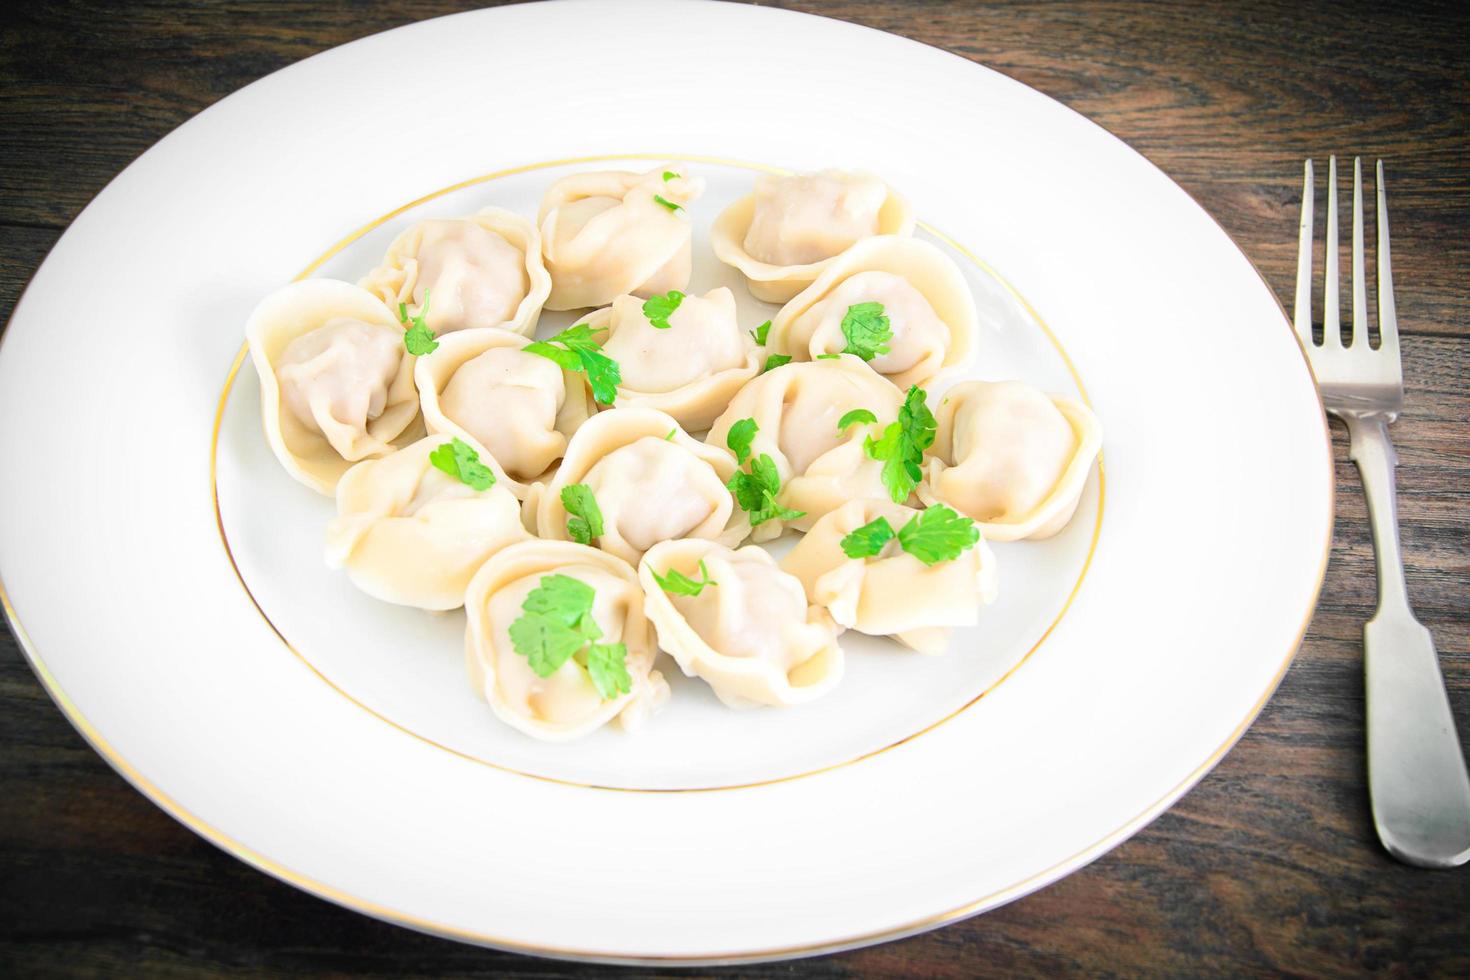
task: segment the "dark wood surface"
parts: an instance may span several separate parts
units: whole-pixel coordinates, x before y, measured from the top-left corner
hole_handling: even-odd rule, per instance
[[[1470,81],[1470,5],[1430,3],[962,3],[847,0],[783,4],[877,27],[940,46],[1005,72],[1078,109],[1147,154],[1222,222],[1288,305],[1293,289],[1300,159],[1335,152],[1387,159],[1409,410],[1392,432],[1400,453],[1400,507],[1410,588],[1420,617],[1434,631],[1463,740],[1470,731]],[[739,968],[744,975],[1185,974],[1470,975],[1470,870],[1429,872],[1398,866],[1379,849],[1368,817],[1364,772],[1360,630],[1374,603],[1372,557],[1361,491],[1337,429],[1338,497],[1334,549],[1321,604],[1293,668],[1261,718],[1213,774],[1156,823],[1087,869],[989,915],[899,943],[793,964]],[[166,817],[97,758],[52,705],[6,633],[0,659],[0,974],[19,975],[377,974],[566,975],[587,969],[466,947],[378,923],[311,898],[237,863]],[[7,4],[0,33],[0,319],[68,222],[124,165],[193,114],[246,83],[317,51],[384,29],[470,5],[442,2],[95,3]]]

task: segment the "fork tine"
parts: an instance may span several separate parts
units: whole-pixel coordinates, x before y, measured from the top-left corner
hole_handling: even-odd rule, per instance
[[[1326,236],[1324,299],[1324,321],[1323,340],[1324,346],[1341,346],[1339,307],[1339,280],[1337,182],[1337,168],[1335,154],[1329,163],[1328,208]]]
[[[1313,162],[1310,158],[1305,161],[1299,236],[1299,251],[1294,318],[1294,326],[1304,348],[1310,348],[1313,344],[1311,314],[1311,286],[1314,200],[1314,175]]]
[[[1354,168],[1352,264],[1352,326],[1347,347],[1360,342],[1366,345],[1368,341],[1366,286],[1366,274],[1364,254],[1364,235],[1361,158],[1355,157]]]
[[[1395,300],[1393,288],[1383,163],[1381,159],[1377,162],[1376,175],[1377,213],[1377,290],[1380,349],[1398,350],[1398,338]]]

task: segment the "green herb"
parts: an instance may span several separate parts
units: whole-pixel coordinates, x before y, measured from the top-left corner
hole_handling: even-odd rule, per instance
[[[430,298],[430,289],[424,291],[424,301],[416,315],[408,317],[406,302],[399,302],[399,320],[406,326],[404,340],[406,349],[411,355],[418,356],[427,355],[437,349],[439,345],[432,330],[427,325],[426,320]]]
[[[880,516],[845,536],[840,543],[842,549],[849,558],[861,558],[872,557],[880,554],[887,543],[895,537],[895,532],[886,518]]]
[[[666,199],[660,195],[656,194],[652,196],[654,201],[667,209],[671,212],[676,212],[683,209],[681,205]]]
[[[743,465],[750,456],[752,441],[759,429],[757,424],[753,418],[744,418],[734,423],[728,431],[726,439],[727,445],[736,456],[738,464]]]
[[[678,430],[676,428],[670,430],[665,437],[664,437],[666,441],[673,441],[676,434]]]
[[[869,362],[876,356],[887,353],[893,336],[889,318],[885,315],[883,304],[875,302],[866,302],[850,306],[841,321],[840,328],[847,342],[843,352],[854,354]]]
[[[901,503],[906,501],[922,477],[921,465],[924,453],[934,442],[937,423],[926,404],[926,393],[916,385],[910,388],[898,414],[897,420],[886,427],[880,438],[867,437],[864,446],[869,457],[883,462],[881,477],[894,502]]]
[[[671,171],[664,171],[662,175],[663,182],[667,182],[680,176],[676,173]]]
[[[772,320],[767,320],[752,331],[751,332],[752,337],[758,345],[765,346],[772,324]]]
[[[661,588],[668,593],[687,596],[699,596],[706,586],[715,586],[719,584],[710,579],[705,563],[702,559],[699,564],[700,580],[692,579],[675,569],[669,569],[666,576],[662,576],[656,571],[652,571],[653,576]]]
[[[563,574],[551,574],[543,577],[522,604],[523,615],[511,624],[509,633],[514,651],[527,658],[530,668],[540,677],[549,677],[574,656],[581,655],[594,686],[605,700],[631,691],[631,679],[626,666],[626,647],[623,643],[605,644],[596,643],[604,635],[591,615],[596,592],[583,582]]]
[[[764,453],[751,461],[750,472],[738,471],[727,481],[727,486],[742,509],[748,512],[753,527],[772,519],[787,521],[803,516],[806,512],[793,510],[780,506],[776,500],[781,484],[778,470],[772,457]]]
[[[548,358],[565,370],[573,372],[581,371],[586,374],[595,399],[599,404],[610,405],[615,401],[617,387],[621,382],[620,368],[617,362],[603,353],[599,345],[591,337],[607,328],[594,329],[586,323],[574,325],[543,341],[535,341],[525,346],[524,351]]]
[[[666,294],[653,296],[646,300],[642,307],[643,314],[654,328],[666,330],[671,328],[668,317],[676,311],[686,295],[678,290],[671,290]]]
[[[442,444],[429,453],[429,461],[436,468],[475,490],[482,491],[490,489],[496,481],[495,473],[487,466],[480,462],[477,451],[455,436],[448,442]]]
[[[792,356],[779,354],[773,354],[768,356],[762,369],[762,373],[768,372],[775,368],[779,367],[788,363],[792,360]]]
[[[840,359],[841,355],[839,354],[828,353],[817,355],[815,359],[821,360],[822,359]]]
[[[980,533],[973,520],[960,515],[944,504],[936,504],[916,515],[898,532],[899,543],[903,550],[927,565],[952,560],[979,541]]]
[[[863,408],[859,408],[850,411],[843,415],[837,424],[839,433],[843,432],[851,425],[857,423],[864,423],[869,424],[878,422],[875,414],[869,410]]]
[[[587,544],[604,533],[603,515],[589,486],[580,483],[566,486],[561,490],[560,497],[564,507],[568,514],[567,531],[572,541],[583,544]]]

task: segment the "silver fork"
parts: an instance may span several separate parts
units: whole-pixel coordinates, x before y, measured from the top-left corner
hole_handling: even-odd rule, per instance
[[[1368,777],[1374,823],[1384,847],[1399,860],[1422,867],[1451,868],[1470,860],[1470,782],[1430,632],[1415,619],[1407,595],[1397,523],[1394,470],[1397,461],[1387,430],[1402,408],[1404,393],[1391,270],[1383,164],[1377,163],[1377,290],[1380,345],[1376,350],[1369,345],[1364,258],[1361,159],[1354,161],[1351,336],[1342,343],[1339,319],[1337,165],[1332,156],[1329,169],[1325,270],[1323,342],[1313,343],[1311,312],[1314,176],[1312,160],[1306,160],[1294,325],[1314,371],[1327,411],[1347,423],[1351,453],[1364,485],[1377,561],[1378,610],[1364,628]]]

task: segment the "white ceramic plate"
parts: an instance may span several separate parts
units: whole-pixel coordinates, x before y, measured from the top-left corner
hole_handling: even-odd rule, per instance
[[[1200,778],[1244,731],[1280,679],[1308,621],[1324,569],[1331,521],[1331,463],[1319,401],[1289,326],[1269,289],[1215,223],[1162,174],[1114,138],[1039,93],[938,50],[838,22],[747,6],[650,2],[518,6],[421,23],[336,49],[263,79],[184,125],[120,175],[77,220],[31,282],[0,348],[0,561],[8,616],[48,690],[99,752],[169,813],[233,854],[306,890],[367,913],[446,936],[548,955],[619,960],[733,960],[800,955],[905,935],[993,907],[1079,868],[1138,829]],[[494,203],[531,215],[543,188],[567,171],[681,160],[711,183],[697,206],[696,287],[738,280],[710,255],[703,228],[764,167],[861,166],[881,173],[912,197],[925,228],[965,268],[985,320],[977,377],[1015,377],[1090,400],[1105,424],[1105,461],[1069,530],[1049,542],[999,545],[1002,599],[940,659],[849,635],[849,675],[830,697],[800,709],[732,712],[680,677],[671,706],[636,736],[607,731],[566,747],[531,742],[499,724],[463,680],[460,613],[434,617],[373,602],[321,564],[321,531],[331,504],[288,479],[264,446],[253,373],[238,360],[243,320],[260,296],[301,273],[357,279],[408,222]],[[751,325],[768,314],[736,287]]]

